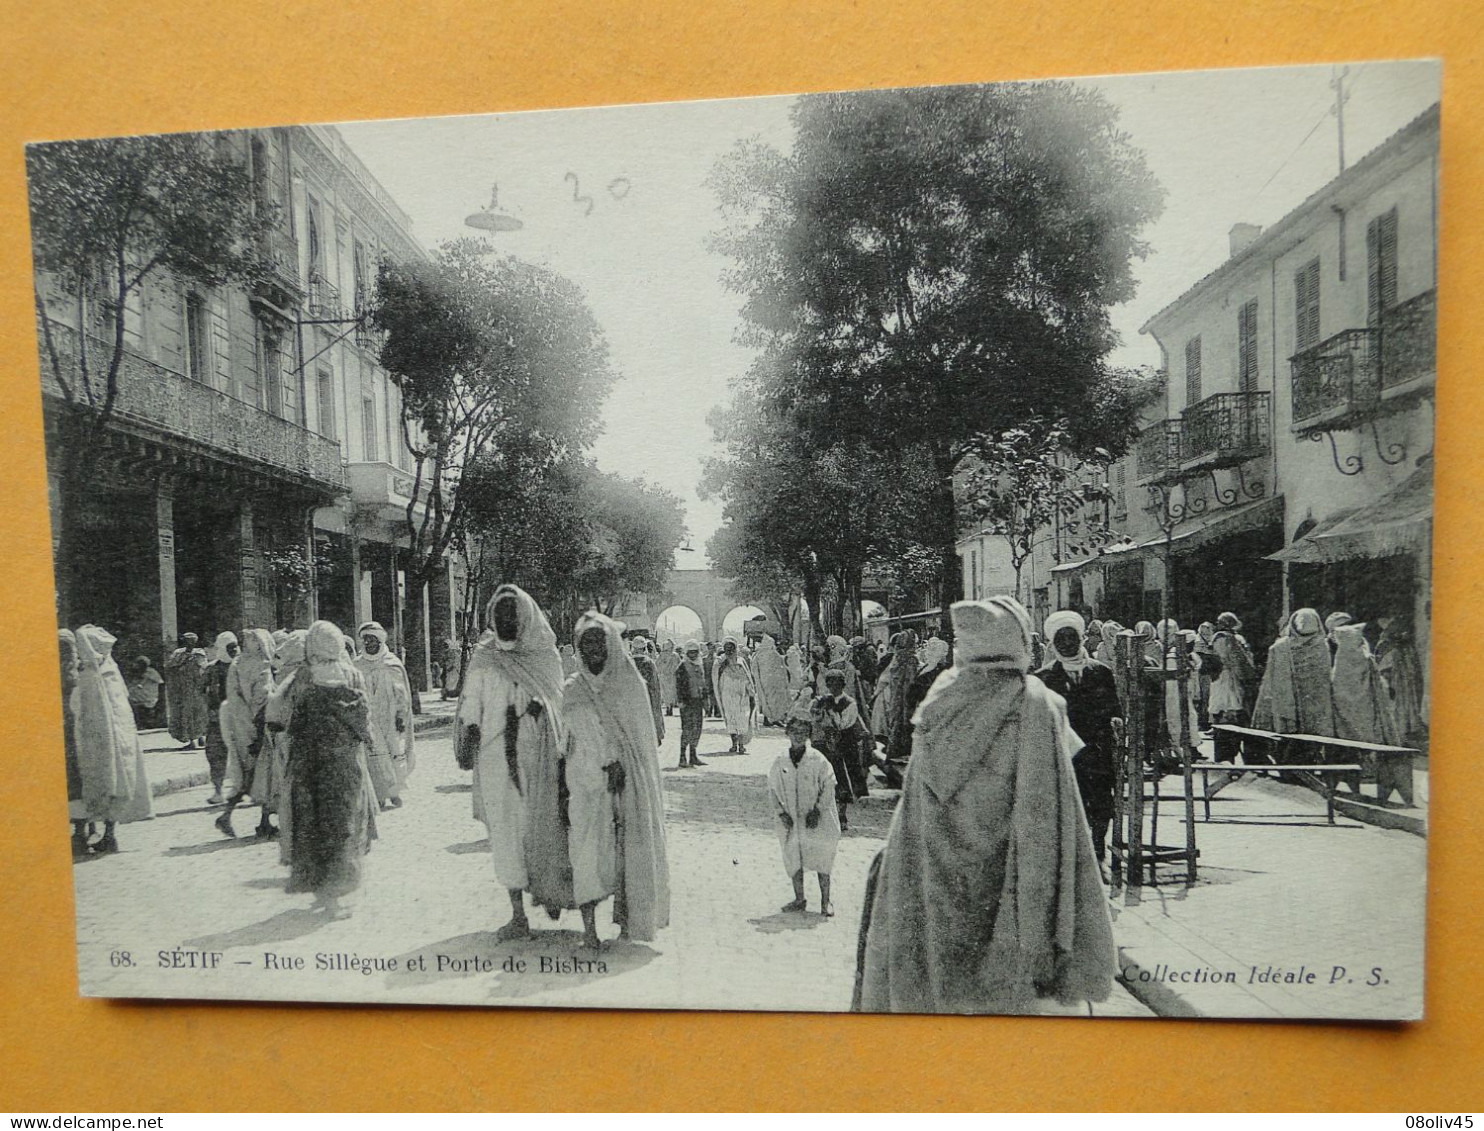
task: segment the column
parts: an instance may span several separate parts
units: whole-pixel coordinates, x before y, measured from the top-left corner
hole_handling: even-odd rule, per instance
[[[160,629],[167,655],[173,649],[178,637],[174,519],[172,487],[162,484],[157,488],[155,496],[155,524],[159,595]]]
[[[230,608],[224,622],[240,629],[259,626],[258,567],[254,533],[254,511],[251,499],[243,499],[238,502],[230,522],[230,560],[228,564],[232,571],[229,593]]]

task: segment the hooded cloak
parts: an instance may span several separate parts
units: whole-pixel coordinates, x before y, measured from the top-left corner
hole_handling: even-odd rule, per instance
[[[765,633],[755,653],[758,708],[764,723],[781,723],[786,718],[790,704],[787,667],[783,656],[778,652],[776,638]]]
[[[636,941],[652,940],[670,921],[670,892],[656,742],[646,687],[624,648],[620,624],[594,611],[580,617],[573,636],[578,640],[591,628],[604,633],[608,656],[600,672],[592,672],[585,661],[565,685],[566,775],[571,797],[570,847],[574,892],[579,905],[616,893],[613,917]],[[624,768],[625,787],[616,795],[608,791],[606,766],[615,761]]]
[[[92,819],[120,822],[143,820],[154,817],[151,789],[124,680],[111,653],[116,638],[96,625],[83,625],[74,634],[79,664],[72,702],[75,738],[85,814]]]
[[[1336,625],[1333,630],[1336,647],[1331,677],[1335,717],[1336,737],[1385,745],[1400,745],[1400,739],[1377,665],[1363,634],[1365,624]]]
[[[958,657],[954,667],[937,681],[916,714],[917,740],[881,862],[866,925],[860,1006],[864,1011],[998,1013],[1035,1012],[1038,1000],[1106,1000],[1118,967],[1106,901],[1070,761],[1082,744],[1070,728],[1062,699],[1026,675],[1030,661],[1030,619],[1018,602],[1002,597],[980,602],[959,602],[952,607]]]
[[[410,682],[403,663],[387,646],[388,633],[378,622],[370,621],[361,625],[357,634],[362,638],[369,635],[381,642],[381,647],[375,655],[361,653],[354,662],[364,681],[370,717],[371,744],[367,751],[367,759],[379,802],[399,798],[402,784],[415,767],[415,729],[412,711]]]
[[[1271,722],[1267,728],[1281,733],[1332,736],[1336,734],[1330,667],[1331,658],[1323,625],[1316,610],[1306,608],[1299,610],[1289,619],[1285,633],[1270,647],[1264,681],[1267,688]]]
[[[275,651],[270,634],[262,628],[245,629],[243,649],[229,667],[226,679],[226,695],[220,708],[220,722],[228,756],[225,783],[227,794],[246,792],[253,779],[263,740],[263,711],[275,685],[272,674]]]
[[[486,609],[487,622],[494,625],[496,605],[504,599],[515,602],[514,635],[503,639],[492,626],[484,632],[470,659],[456,717],[457,741],[467,749],[477,735],[477,749],[473,749],[474,815],[487,825],[496,880],[508,890],[525,890],[553,916],[574,905],[566,834],[561,817],[560,759],[564,747],[562,662],[557,652],[555,634],[535,601],[518,586],[506,584],[497,589]]]

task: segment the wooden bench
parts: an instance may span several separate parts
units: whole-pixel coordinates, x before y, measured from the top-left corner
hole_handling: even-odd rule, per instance
[[[1200,761],[1192,763],[1192,769],[1202,774],[1202,797],[1205,821],[1210,821],[1210,801],[1215,795],[1242,775],[1252,773],[1268,775],[1286,773],[1299,777],[1325,797],[1328,824],[1335,825],[1334,798],[1340,779],[1347,775],[1358,775],[1362,769],[1360,763],[1340,764],[1286,764],[1215,762]],[[1218,782],[1215,789],[1211,788],[1210,776],[1213,772],[1231,775],[1226,782]]]
[[[1299,764],[1329,765],[1341,762],[1358,762],[1361,766],[1344,782],[1357,797],[1361,795],[1361,775],[1374,769],[1376,781],[1376,801],[1385,802],[1394,790],[1408,806],[1414,804],[1413,759],[1421,752],[1416,749],[1303,733],[1287,734],[1228,724],[1219,724],[1213,728],[1219,753],[1225,744],[1220,739],[1235,739],[1246,763],[1252,761],[1247,755],[1249,745],[1264,748],[1264,755],[1278,761]]]

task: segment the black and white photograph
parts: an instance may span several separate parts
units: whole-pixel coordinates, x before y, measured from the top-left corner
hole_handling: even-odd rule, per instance
[[[594,1008],[1404,1021],[1423,1017],[1441,65],[1416,59],[1043,80],[35,141],[26,155],[61,685],[54,767],[57,859],[71,847],[79,992],[94,997]]]

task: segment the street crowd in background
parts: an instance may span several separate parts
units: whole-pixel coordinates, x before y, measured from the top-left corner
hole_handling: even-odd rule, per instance
[[[771,811],[792,896],[783,913],[807,912],[806,872],[817,874],[820,913],[832,917],[831,870],[851,806],[876,789],[900,790],[886,846],[871,866],[862,920],[854,1005],[866,1010],[1015,1012],[1078,1009],[1107,997],[1116,968],[1105,893],[1107,841],[1114,810],[1115,719],[1128,717],[1131,702],[1117,643],[1126,636],[1140,666],[1186,671],[1146,705],[1155,766],[1172,770],[1222,723],[1383,743],[1426,740],[1420,661],[1403,622],[1360,625],[1345,613],[1293,612],[1260,667],[1232,611],[1187,631],[1170,619],[1124,627],[1061,609],[1034,631],[1026,609],[1009,597],[952,606],[953,641],[904,629],[879,646],[834,634],[807,651],[769,635],[663,644],[592,611],[560,647],[543,611],[521,588],[502,585],[486,608],[487,629],[443,692],[456,699],[455,756],[473,776],[473,816],[487,827],[495,877],[511,903],[502,941],[530,935],[528,904],[555,919],[567,908],[581,911],[585,947],[602,950],[595,911],[608,898],[622,939],[652,940],[671,918],[659,756],[669,720],[679,717],[678,771],[703,765],[697,750],[706,717],[721,719],[733,753],[744,753],[760,727],[781,727],[789,747],[772,763],[757,803]],[[278,839],[288,892],[310,892],[331,918],[350,914],[340,901],[362,884],[362,859],[416,764],[411,684],[380,623],[361,624],[354,639],[322,620],[303,630],[221,632],[208,651],[188,632],[157,674],[147,660],[119,669],[112,634],[93,624],[60,633],[72,847],[77,858],[118,852],[117,826],[154,815],[138,732],[163,714],[174,739],[205,754],[220,833],[234,837],[233,812],[250,797],[261,811],[256,836]],[[1215,734],[1218,761],[1234,757]]]

